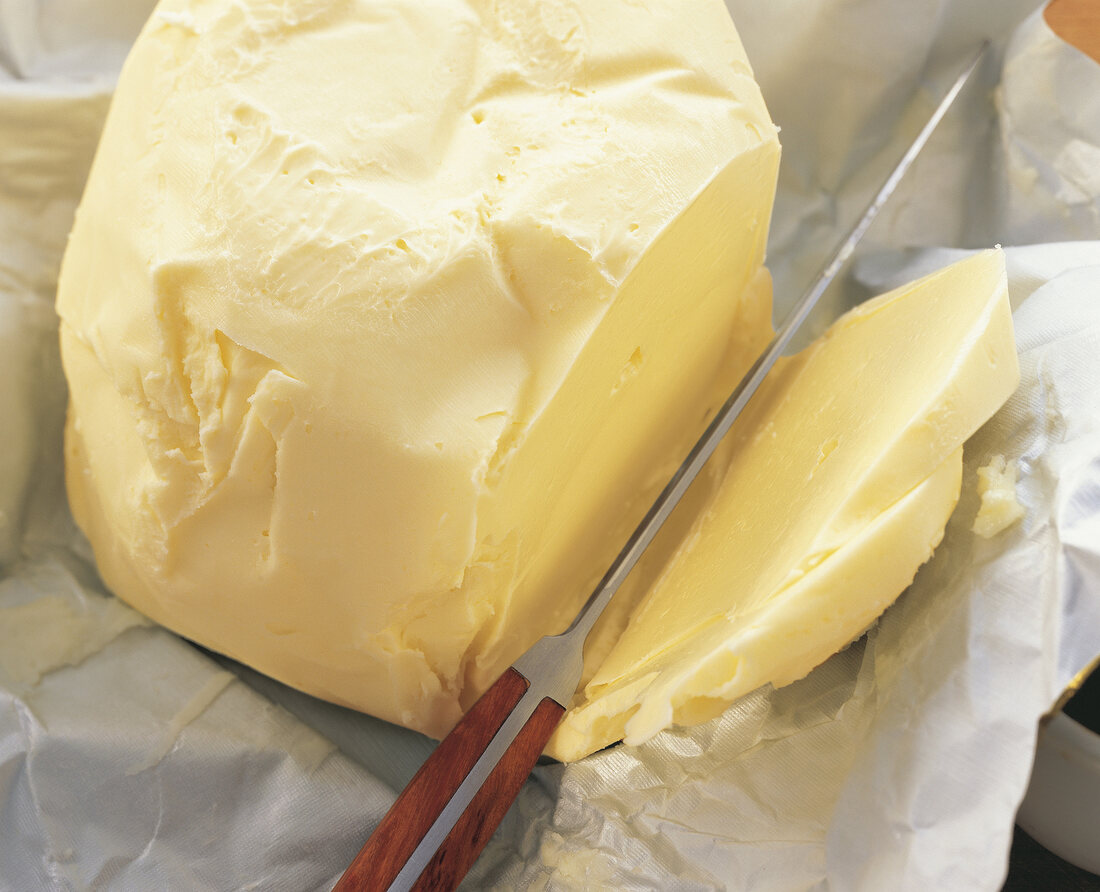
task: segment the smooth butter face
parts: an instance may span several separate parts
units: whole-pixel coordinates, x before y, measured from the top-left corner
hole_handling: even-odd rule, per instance
[[[716,406],[769,336],[770,290],[761,265],[778,161],[777,138],[723,4],[632,3],[249,2],[166,2],[159,5],[125,66],[63,265],[57,304],[71,403],[66,445],[70,501],[108,583],[120,596],[166,626],[307,691],[440,736],[488,683],[535,638],[564,626]]]
[[[797,356],[780,361],[730,433],[725,450],[689,511],[656,547],[669,557],[629,608],[629,618],[550,745],[551,754],[572,760],[625,736],[628,742],[639,743],[672,723],[693,723],[713,716],[734,699],[768,682],[779,685],[796,680],[855,638],[906,587],[938,541],[958,497],[962,444],[1015,390],[1018,374],[1002,254],[990,250],[862,305],[837,321],[819,340]]]

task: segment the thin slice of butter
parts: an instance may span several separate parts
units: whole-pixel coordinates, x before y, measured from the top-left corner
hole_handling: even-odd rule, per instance
[[[655,544],[670,556],[636,604],[618,605],[630,616],[551,743],[550,754],[573,760],[624,736],[628,743],[642,742],[672,723],[691,724],[716,715],[731,701],[766,683],[781,685],[796,680],[858,636],[907,585],[938,542],[959,495],[962,444],[1013,392],[1019,378],[1002,253],[987,251],[855,308],[799,355],[780,361],[731,431],[724,464],[703,485],[710,488],[668,532],[679,541]]]
[[[516,0],[503,4],[432,0],[338,3],[319,0],[162,0],[125,64],[66,254],[58,293],[63,359],[72,394],[66,447],[69,498],[106,581],[119,596],[166,626],[301,689],[437,736],[535,639],[566,625],[716,406],[770,336],[770,285],[762,264],[779,156],[777,136],[723,3]]]
[[[977,470],[978,481],[977,488],[980,499],[980,506],[972,527],[973,532],[985,538],[991,538],[1006,529],[1025,515],[1025,508],[1018,502],[1016,493],[1017,467],[1015,461],[1007,461],[1003,455],[998,454],[992,456],[989,462]]]

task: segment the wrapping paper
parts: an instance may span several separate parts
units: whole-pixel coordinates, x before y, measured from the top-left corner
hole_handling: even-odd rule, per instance
[[[979,84],[968,90],[869,235],[849,274],[827,295],[812,329],[861,299],[993,242],[1006,244],[1023,380],[1017,395],[967,444],[963,495],[941,546],[910,588],[865,637],[791,687],[756,691],[704,726],[668,731],[641,748],[614,747],[573,765],[540,765],[464,886],[471,889],[997,889],[1004,877],[1013,818],[1028,779],[1038,718],[1100,649],[1100,77],[1100,67],[1053,35],[1029,2],[780,0],[766,5],[737,0],[730,5],[781,133],[785,153],[770,247],[779,310],[794,297],[853,218],[982,36],[995,40]],[[0,4],[0,480],[0,889],[325,889],[331,885],[434,743],[421,736],[309,698],[154,627],[105,592],[64,502],[60,434],[65,400],[52,306],[57,267],[121,58],[150,9],[150,0],[17,0]],[[977,469],[996,453],[1018,462],[1024,519],[988,541],[973,535]]]

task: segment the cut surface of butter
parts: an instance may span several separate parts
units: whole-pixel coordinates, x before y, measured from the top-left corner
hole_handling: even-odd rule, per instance
[[[721,2],[525,2],[254,0],[163,0],[125,64],[63,263],[58,295],[63,359],[72,394],[66,440],[67,480],[74,515],[91,540],[102,576],[118,595],[165,626],[314,694],[439,737],[505,667],[539,636],[564,628],[718,404],[770,336],[770,286],[762,262],[778,162],[778,142],[737,35]]]
[[[653,579],[616,608],[627,616],[606,652],[589,656],[596,669],[553,739],[548,752],[562,759],[575,759],[624,737],[628,743],[640,743],[673,723],[692,724],[714,716],[735,699],[764,684],[783,685],[801,677],[857,637],[910,582],[939,540],[960,492],[962,443],[1013,393],[1019,377],[1001,252],[988,250],[851,310],[802,353],[780,360],[730,432],[723,454],[684,518],[675,519],[667,541],[654,544],[666,557]]]

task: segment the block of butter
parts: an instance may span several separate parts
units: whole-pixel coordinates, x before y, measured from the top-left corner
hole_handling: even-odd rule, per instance
[[[63,263],[58,294],[63,360],[72,393],[65,448],[70,502],[109,587],[137,609],[183,635],[313,694],[439,737],[534,639],[565,626],[717,406],[770,336],[770,284],[762,263],[779,159],[777,136],[723,3],[515,0],[509,3],[162,0],[125,63]]]
[[[770,285],[762,263],[779,155],[776,133],[722,3],[524,2],[493,4],[383,0],[362,4],[162,0],[126,62],[64,260],[58,294],[63,358],[72,393],[65,449],[70,503],[111,589],[154,620],[303,690],[439,737],[523,649],[567,625],[653,498],[770,335]],[[808,350],[778,366],[597,629],[587,649],[585,683],[548,752],[574,760],[619,738],[638,743],[674,722],[699,722],[758,685],[795,680],[854,638],[903,590],[939,539],[959,492],[961,443],[1014,389],[1015,357],[1000,253],[988,252],[854,310]]]

